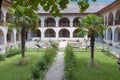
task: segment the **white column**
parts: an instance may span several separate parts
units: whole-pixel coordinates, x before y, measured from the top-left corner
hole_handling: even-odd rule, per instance
[[[5,27],[4,30],[3,34],[4,32],[4,43],[6,46],[7,42],[7,36],[8,28]]]
[[[16,29],[13,29],[13,35],[14,33],[13,37],[14,36],[13,42],[14,41],[15,44],[16,42],[16,31],[17,33]]]
[[[107,17],[106,23],[107,21],[107,26],[108,24],[108,15],[109,15],[108,13],[106,17]]]
[[[70,27],[73,27],[73,19],[75,18],[71,17],[69,18],[70,22]]]
[[[41,29],[41,40],[43,40],[45,36],[44,33],[45,30],[43,29]]]
[[[56,35],[56,39],[60,38],[59,37],[59,30],[56,30],[55,28]]]
[[[115,25],[115,21],[116,11],[114,11],[113,14],[113,25]]]
[[[58,27],[59,27],[59,18],[57,16],[55,19],[56,23],[55,26]]]
[[[69,30],[70,34],[70,38],[73,38],[73,29]]]
[[[112,45],[115,41],[114,42],[115,35],[114,37],[115,32],[114,34],[115,30],[115,28],[111,28],[112,30]]]
[[[41,27],[44,27],[45,22],[44,24],[45,18],[44,16],[41,16]]]

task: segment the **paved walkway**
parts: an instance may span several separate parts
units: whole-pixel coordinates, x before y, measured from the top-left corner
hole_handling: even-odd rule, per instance
[[[45,76],[45,80],[62,80],[64,76],[64,52],[58,52],[58,54],[53,64],[49,70],[48,71],[46,75]]]

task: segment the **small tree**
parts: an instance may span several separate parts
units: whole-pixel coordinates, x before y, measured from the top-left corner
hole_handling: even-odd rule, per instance
[[[31,30],[36,30],[38,26],[39,17],[38,14],[33,11],[29,8],[29,5],[28,7],[21,5],[23,6],[18,6],[20,5],[16,6],[16,8],[9,8],[9,15],[10,15],[7,21],[8,27],[11,27],[9,28],[13,27],[21,30],[21,41],[22,55],[22,59],[26,58],[25,57],[25,45],[26,35],[26,31]]]
[[[94,60],[94,46],[95,42],[94,44],[95,40],[95,36],[98,35],[103,38],[103,30],[107,27],[103,25],[103,19],[102,18],[97,16],[94,14],[89,14],[91,15],[87,15],[87,16],[82,18],[81,20],[80,18],[80,26],[77,28],[80,30],[79,34],[82,33],[86,34],[84,33],[88,34],[88,36],[90,39],[91,55],[91,64],[89,65],[94,66],[95,65]]]

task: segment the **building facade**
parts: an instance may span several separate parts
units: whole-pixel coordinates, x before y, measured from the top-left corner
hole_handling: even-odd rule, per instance
[[[40,10],[37,11],[37,12],[40,16],[39,25],[38,30],[35,32],[27,31],[26,38],[27,41],[29,41],[35,38],[39,38],[41,41],[45,41],[52,40],[58,42],[62,40],[73,41],[81,41],[85,39],[85,35],[83,36],[78,36],[75,34],[79,31],[77,31],[77,26],[79,26],[80,22],[79,23],[79,18],[81,18],[89,14],[93,13],[98,15],[103,16],[104,20],[104,24],[107,25],[108,25],[108,27],[106,31],[104,31],[105,37],[104,36],[104,41],[109,44],[113,44],[114,46],[119,45],[120,39],[120,1],[118,0],[117,0],[110,4],[91,4],[89,8],[87,10],[80,14],[79,7],[76,3],[71,2],[73,3],[68,4],[68,8],[66,9],[61,11],[61,13],[64,15],[61,17],[53,17],[47,12],[45,12],[40,6]],[[2,51],[3,48],[5,48],[5,46],[15,46],[20,43],[20,37],[21,39],[20,31],[15,30],[17,29],[10,30],[5,26],[3,24],[6,20],[8,16],[9,16],[7,12],[8,8],[9,7],[11,6],[10,2],[7,0],[3,0],[2,7],[0,13],[0,50]],[[78,0],[74,0],[76,1]]]

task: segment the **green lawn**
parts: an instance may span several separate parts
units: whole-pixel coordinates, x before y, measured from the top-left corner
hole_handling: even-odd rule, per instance
[[[28,79],[31,75],[33,67],[34,69],[35,64],[37,61],[38,60],[44,55],[44,52],[26,52],[26,57],[29,61],[29,64],[28,65],[20,66],[16,65],[17,61],[21,58],[21,55],[17,55],[9,58],[6,58],[5,61],[0,61],[0,80],[30,80]]]
[[[119,80],[120,78],[120,71],[118,69],[117,61],[114,57],[114,59],[105,55],[101,52],[95,52],[95,58],[98,63],[100,67],[98,68],[91,68],[87,67],[87,63],[90,59],[90,53],[88,52],[75,52],[75,55],[77,59],[77,63],[75,67],[75,76],[76,76],[78,80]]]

